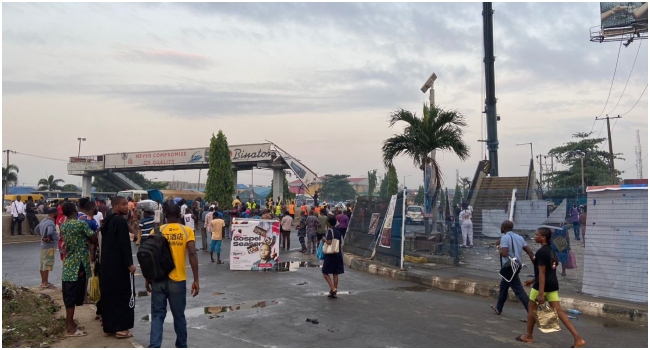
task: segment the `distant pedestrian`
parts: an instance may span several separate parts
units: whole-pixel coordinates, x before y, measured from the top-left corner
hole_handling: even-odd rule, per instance
[[[159,227],[162,221],[163,221],[162,214],[163,216],[162,209],[162,205],[160,202],[160,200],[156,200],[157,204],[157,208],[154,212],[154,217],[153,224],[154,222],[154,227]]]
[[[344,263],[339,243],[339,252],[332,254],[325,254],[322,270],[322,273],[330,288],[328,296],[330,298],[337,298],[339,275],[344,273]],[[337,222],[335,218],[328,218],[328,227],[326,235],[323,240],[324,244],[331,245],[333,239],[337,239],[342,242],[342,236],[339,229],[335,228]],[[333,275],[331,279],[329,274]]]
[[[503,235],[498,243],[497,247],[500,253],[502,267],[508,261],[508,257],[515,257],[520,264],[523,264],[522,255],[522,250],[526,252],[534,264],[534,255],[532,251],[527,245],[523,237],[512,231],[514,226],[513,222],[506,220],[501,225],[501,232]],[[510,282],[501,278],[499,294],[496,308],[490,304],[492,309],[497,315],[501,314],[506,301],[508,297],[508,290],[511,288],[528,313],[528,298],[519,277],[519,272],[518,270]]]
[[[28,199],[25,205],[26,218],[28,222],[30,231],[30,234],[35,235],[34,229],[39,223],[39,221],[36,216],[37,211],[36,209],[36,205],[33,200],[33,196],[28,196]]]
[[[321,210],[321,211],[318,216],[319,221],[320,225],[317,230],[317,242],[320,242],[325,236],[327,232],[328,222],[328,215],[327,210]]]
[[[290,250],[290,235],[293,223],[293,219],[290,215],[288,211],[286,211],[281,221],[281,238],[280,245],[282,250]]]
[[[195,228],[195,222],[198,221],[197,219],[192,212],[191,208],[186,208],[186,210],[184,216],[185,226],[186,226],[190,227],[193,231]]]
[[[58,243],[59,236],[56,228],[55,221],[58,212],[56,208],[50,208],[47,214],[48,216],[35,227],[35,231],[41,238],[40,270],[41,280],[40,288],[43,289],[47,288],[54,289],[55,287],[49,281],[49,272],[53,270],[54,262],[54,257],[57,241]]]
[[[62,286],[63,301],[66,309],[66,336],[71,337],[87,336],[87,333],[80,330],[74,320],[75,306],[83,306],[86,293],[86,286],[87,274],[91,272],[89,252],[87,244],[88,240],[97,245],[97,238],[95,234],[85,222],[78,220],[76,205],[70,202],[65,202],[62,206],[63,213],[66,217],[66,221],[61,226],[61,235],[65,243],[67,253],[63,261]]]
[[[442,220],[443,219],[444,219],[443,215],[444,209],[443,211],[443,207],[441,204],[438,208],[438,219]]]
[[[305,238],[307,234],[306,224],[306,220],[307,220],[305,216],[302,216],[298,225],[297,226],[297,235],[299,239],[299,241],[301,245],[301,253],[305,253],[307,250],[305,242]]]
[[[14,229],[17,224],[18,230],[18,235],[22,235],[22,223],[25,219],[26,216],[25,205],[21,200],[21,196],[18,195],[11,205],[10,211],[12,216],[11,229],[11,236],[14,236]]]
[[[205,240],[206,250],[204,251],[207,251],[207,236],[212,235],[212,225],[211,223],[213,219],[217,217],[217,215],[215,215],[215,207],[209,207],[205,214],[204,220],[204,224],[202,228],[202,229],[205,233]]]
[[[208,219],[208,215],[211,214],[208,207],[207,206],[200,215],[201,220],[200,221],[201,225],[200,223],[199,229],[201,233],[202,243],[202,251],[207,252],[208,250],[208,239],[209,231],[211,232],[212,231],[207,229],[207,225],[208,227],[212,219],[212,215],[210,215],[209,221]]]
[[[295,202],[296,201],[292,200],[291,201],[288,208],[289,214],[293,220],[295,217],[295,206],[296,208]]]
[[[271,220],[272,218],[272,216],[269,209],[265,209],[261,217],[261,219],[266,220]]]
[[[586,223],[587,217],[587,207],[585,206],[581,206],[582,211],[581,212],[579,216],[579,220],[581,229],[581,234],[583,242],[583,246],[585,246],[585,237],[586,229],[587,221]]]
[[[215,251],[217,254],[217,264],[223,264],[223,262],[220,258],[223,237],[225,232],[226,225],[224,220],[213,213],[212,215],[209,215],[210,221],[211,240],[210,247],[210,254],[211,262],[215,262],[213,255]]]
[[[533,343],[533,333],[536,320],[535,317],[538,307],[548,301],[550,306],[555,309],[559,318],[574,338],[574,343],[571,347],[579,348],[584,346],[586,342],[580,336],[560,305],[559,290],[559,286],[556,274],[557,261],[554,252],[550,247],[550,243],[552,232],[547,228],[539,228],[535,233],[535,242],[541,244],[541,248],[535,253],[534,268],[534,278],[525,282],[526,287],[532,285],[529,301],[527,324],[527,334],[516,337],[516,340],[527,343]]]
[[[577,209],[577,204],[574,204],[571,210],[571,219],[573,227],[574,235],[576,240],[580,240],[580,219],[579,221],[580,212],[578,208]]]
[[[141,233],[141,239],[146,239],[151,233],[154,227],[155,213],[155,212],[146,210],[148,211],[144,211],[143,217],[139,224],[139,228]]]
[[[461,247],[468,247],[473,248],[473,233],[472,212],[468,208],[467,204],[463,204],[463,210],[459,213],[459,217],[462,233],[462,242]]]
[[[567,228],[564,224],[561,224],[561,229],[551,229],[552,235],[550,242],[550,246],[554,252],[562,266],[562,271],[561,275],[566,277],[566,264],[568,263],[570,247],[570,240]]]
[[[161,233],[169,242],[175,269],[171,271],[166,279],[159,281],[146,280],[145,286],[147,291],[151,293],[151,326],[149,347],[158,348],[162,346],[163,326],[167,313],[167,305],[168,303],[173,318],[174,328],[176,335],[175,347],[182,348],[188,347],[187,340],[187,324],[185,316],[186,298],[186,284],[187,274],[186,263],[189,255],[189,262],[194,280],[191,286],[191,296],[196,297],[199,293],[199,279],[198,258],[196,252],[194,230],[181,224],[182,217],[180,207],[174,204],[169,204],[167,211],[167,225],[161,226]]]
[[[307,250],[306,254],[316,254],[317,244],[316,235],[319,225],[320,227],[320,222],[316,216],[313,210],[308,214],[310,214],[307,218],[306,222],[307,230]]]
[[[339,211],[338,209],[336,218],[337,222],[337,227],[341,234],[341,242],[342,244],[344,240],[346,235],[349,221],[349,217],[340,210]]]

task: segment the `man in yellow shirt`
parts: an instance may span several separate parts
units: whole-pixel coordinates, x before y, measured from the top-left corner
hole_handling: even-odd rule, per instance
[[[194,282],[191,287],[191,293],[194,298],[199,292],[198,260],[196,252],[194,231],[188,227],[181,225],[181,210],[178,205],[170,204],[166,214],[167,224],[160,227],[161,232],[168,241],[175,267],[163,281],[152,281],[146,280],[145,286],[147,291],[151,292],[151,326],[149,347],[161,347],[163,335],[163,325],[167,311],[166,306],[168,302],[173,318],[176,335],[175,347],[187,347],[187,324],[185,316],[186,296],[186,256],[189,256],[189,262],[192,270]]]
[[[211,262],[215,262],[213,256],[213,252],[217,251],[217,264],[223,264],[223,261],[220,260],[220,256],[223,236],[225,229],[225,222],[221,217],[217,217],[210,222],[212,230],[210,249]],[[221,215],[220,213],[216,215]]]
[[[236,200],[235,198],[232,203],[232,207],[237,207],[237,208],[241,205],[241,201],[239,197],[240,196],[236,196]]]

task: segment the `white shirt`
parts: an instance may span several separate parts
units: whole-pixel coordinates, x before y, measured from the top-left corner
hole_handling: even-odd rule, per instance
[[[20,202],[16,200],[16,201],[13,202],[11,206],[11,213],[13,217],[18,217],[18,215],[19,213],[26,214],[25,210],[25,206],[24,203]]]
[[[154,223],[160,223],[161,221],[162,212],[162,208],[160,204],[158,204],[158,208],[154,211]]]
[[[467,210],[471,211],[469,212],[473,214],[473,207],[470,205],[469,204]]]
[[[181,212],[184,216],[186,212],[186,209],[189,207],[185,204],[184,203],[181,207]]]
[[[101,227],[101,222],[104,218],[103,219],[103,215],[101,211],[98,211],[96,215],[95,214],[93,218]]]
[[[185,214],[184,217],[185,222],[185,226],[191,227],[193,231],[195,228],[194,219],[193,221],[192,214]]]
[[[461,225],[462,224],[469,223],[473,222],[471,221],[472,217],[472,212],[467,209],[462,211],[461,211],[459,215]]]

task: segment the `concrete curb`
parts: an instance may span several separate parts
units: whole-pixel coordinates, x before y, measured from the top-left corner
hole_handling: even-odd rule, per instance
[[[491,284],[483,282],[472,281],[465,278],[453,278],[446,276],[434,276],[429,273],[420,271],[402,271],[398,268],[368,260],[349,253],[343,253],[344,265],[357,270],[377,275],[411,282],[444,290],[459,292],[470,295],[486,297],[494,299],[498,296],[499,286],[496,282]],[[648,320],[647,310],[602,302],[594,302],[573,298],[561,298],[560,301],[564,309],[577,309],[586,315],[610,318],[625,321],[637,322],[647,324]],[[510,289],[509,294],[509,300],[519,301]]]

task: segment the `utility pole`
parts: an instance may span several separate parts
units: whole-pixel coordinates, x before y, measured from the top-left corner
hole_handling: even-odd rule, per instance
[[[484,59],[485,69],[486,91],[485,109],[487,125],[487,144],[490,167],[490,176],[495,177],[499,175],[498,170],[498,148],[499,144],[497,134],[497,123],[498,119],[496,107],[497,100],[495,96],[495,75],[494,62],[495,62],[493,38],[493,11],[491,2],[483,2],[483,19],[484,49],[485,55]]]
[[[609,153],[610,153],[609,157],[610,167],[610,180],[611,184],[615,184],[616,177],[615,174],[614,161],[614,157],[612,143],[611,132],[610,123],[610,119],[618,119],[622,117],[619,115],[616,117],[609,117],[607,114],[606,118],[596,118],[596,120],[605,120],[607,121],[608,135]]]
[[[540,168],[539,178],[540,186],[542,186],[543,182],[542,178],[543,174],[542,161],[542,154],[541,154],[535,157],[537,157],[539,161],[539,170]]]

